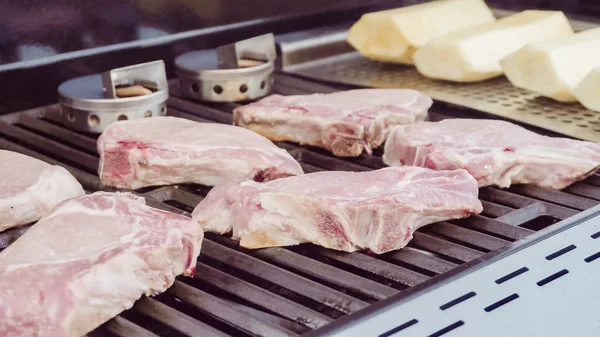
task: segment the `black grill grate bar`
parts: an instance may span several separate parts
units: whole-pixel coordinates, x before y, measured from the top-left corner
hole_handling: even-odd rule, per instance
[[[175,108],[181,111],[185,111],[191,114],[207,119],[217,122],[225,124],[232,124],[233,120],[231,112],[224,112],[224,111],[197,104],[180,98],[172,95],[168,100],[167,103],[169,107],[169,113],[171,110],[171,108]]]
[[[144,297],[138,301],[134,307],[137,311],[177,330],[189,336],[224,337],[228,335],[177,310],[152,298]]]
[[[283,248],[270,248],[253,251],[252,255],[256,256],[266,261],[273,263],[300,274],[309,276],[310,278],[346,289],[358,294],[377,300],[385,299],[397,293],[397,290],[370,280],[320,262]]]
[[[591,185],[587,184],[589,180],[585,183],[579,182],[571,185],[563,190],[571,194],[593,199],[600,201],[600,191],[599,186]]]
[[[359,253],[353,254],[331,250],[319,247],[315,247],[313,250],[318,254],[330,259],[343,263],[348,265],[374,274],[408,286],[413,286],[421,283],[430,278],[427,276],[382,260],[377,259],[368,255]]]
[[[459,262],[459,263],[471,261],[484,255],[484,253],[437,237],[429,234],[418,232],[414,233],[413,241],[409,242],[409,246],[427,250]]]
[[[276,267],[261,260],[213,242],[209,240],[204,241],[202,254],[221,262],[276,284],[297,294],[305,296],[315,301],[347,314],[366,307],[367,303],[336,290],[300,276],[282,268]]]
[[[480,198],[491,202],[519,209],[527,206],[535,202],[537,202],[544,206],[548,214],[561,219],[565,219],[579,213],[577,210],[572,209],[549,202],[541,201],[532,196],[526,196],[519,194],[515,191],[502,190],[494,188],[488,188],[480,190]]]
[[[464,226],[499,238],[503,238],[505,240],[512,241],[524,238],[535,232],[534,231],[513,225],[505,223],[496,219],[492,219],[479,215],[473,215],[468,218],[460,220],[460,224]]]
[[[76,148],[81,149],[91,154],[97,154],[96,141],[89,137],[72,131],[72,130],[50,123],[44,119],[27,116],[21,116],[19,119],[17,124],[25,127],[31,130],[33,130],[49,138],[54,138],[54,139],[65,143]]]
[[[18,139],[36,148],[39,152],[43,153],[45,152],[55,158],[60,158],[64,161],[79,165],[86,169],[89,172],[95,172],[98,167],[98,158],[94,156],[85,153],[56,141],[51,140],[43,136],[21,128],[0,121],[0,133],[14,139]]]
[[[143,337],[157,337],[159,336],[139,326],[120,316],[119,315],[105,324],[105,328],[110,332],[115,335],[121,337],[128,337],[132,336]]]
[[[454,268],[459,265],[454,263],[432,255],[432,254],[410,247],[406,247],[401,250],[387,254],[386,256],[390,259],[396,262],[405,264],[409,267],[416,268],[435,274],[441,274]]]
[[[232,324],[243,330],[247,331],[252,334],[262,336],[272,336],[276,337],[295,336],[294,332],[264,320],[260,320],[245,312],[241,311],[231,304],[210,294],[179,281],[175,281],[174,285],[167,291],[187,303],[192,305],[212,316],[220,320],[226,320],[225,324]]]
[[[494,218],[502,216],[511,212],[515,210],[514,208],[509,207],[493,203],[486,200],[482,200],[482,204],[484,208],[482,215],[492,218]]]
[[[168,114],[170,116],[187,119],[202,123],[216,123],[215,121],[195,115],[196,114],[191,114],[185,111],[181,110],[171,107],[169,107]]]
[[[503,240],[492,236],[474,231],[470,229],[446,222],[442,222],[434,226],[424,227],[424,232],[434,233],[445,237],[449,239],[457,241],[466,246],[472,246],[479,250],[486,251],[492,251],[506,246],[510,241]]]
[[[591,208],[600,204],[600,201],[594,200],[571,194],[562,191],[546,189],[531,185],[518,185],[510,188],[510,190],[515,192],[518,194],[531,197],[536,199],[545,201],[567,207],[582,211]]]
[[[274,293],[241,279],[202,263],[198,263],[195,278],[196,279],[228,293],[250,302],[259,307],[263,307],[267,310],[312,329],[318,328],[332,321],[332,319],[320,313]]]

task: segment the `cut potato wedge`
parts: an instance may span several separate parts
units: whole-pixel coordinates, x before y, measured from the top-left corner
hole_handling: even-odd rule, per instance
[[[594,69],[577,85],[573,91],[574,95],[578,101],[588,109],[600,112],[600,67]]]
[[[377,61],[408,64],[413,64],[412,55],[417,49],[433,38],[466,28],[496,21],[491,11],[483,0],[440,0],[417,5],[366,14],[349,29],[347,40],[353,47],[366,57]]]
[[[577,100],[572,91],[593,68],[600,67],[600,27],[568,36],[530,44],[501,60],[501,64],[507,77],[514,86],[530,90],[552,99],[564,102],[572,102]]]
[[[413,57],[417,68],[421,74],[427,77],[458,82],[473,82],[485,80],[502,75],[503,71],[500,62],[505,56],[532,42],[545,40],[551,38],[572,35],[573,31],[566,17],[562,12],[529,10],[499,20],[493,23],[461,30],[432,40],[418,50]]]

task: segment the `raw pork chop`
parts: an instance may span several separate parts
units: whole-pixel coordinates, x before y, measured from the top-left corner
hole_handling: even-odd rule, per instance
[[[432,99],[414,90],[402,89],[360,89],[328,94],[320,94],[289,96],[272,95],[259,101],[234,109],[234,124],[245,127],[259,133],[272,140],[281,141],[290,141],[324,148],[331,151],[337,156],[358,157],[364,150],[368,153],[382,144],[392,126],[402,124],[410,124],[424,120],[432,103]]]
[[[133,189],[155,185],[164,185],[180,183],[197,183],[205,185],[215,185],[222,182],[243,179],[253,179],[260,182],[303,173],[302,168],[286,151],[276,146],[269,140],[255,133],[235,126],[207,123],[201,123],[174,117],[154,117],[145,119],[119,122],[109,126],[100,137],[98,141],[98,151],[100,155],[99,175],[104,185]]]
[[[569,139],[542,136],[509,122],[494,120],[448,119],[438,122],[430,122],[407,126],[397,126],[391,131],[385,146],[384,163],[393,166],[407,165],[420,166],[438,170],[465,169],[478,180],[480,186],[495,185],[506,188],[512,184],[534,184],[545,188],[561,189],[592,174],[600,164],[600,144]]]
[[[444,220],[462,218],[482,211],[482,205],[478,198],[478,184],[465,170],[437,171],[414,167],[388,168],[367,172],[321,172],[286,178],[262,184],[251,181],[219,185],[214,188],[193,212],[193,217],[205,230],[222,234],[233,230],[233,237],[241,240],[241,247],[252,248],[292,245],[309,242],[329,248],[350,252],[367,248],[376,253],[382,253],[404,247],[411,239],[415,230],[425,225]]]
[[[152,295],[162,292],[172,285],[176,275],[193,275],[203,236],[201,228],[189,218],[151,208],[145,205],[144,199],[128,193],[113,193],[100,192],[63,202],[14,243],[0,254],[0,337],[80,337],[131,306],[143,295]]]
[[[47,213],[55,206],[62,201],[74,197],[86,194],[79,182],[64,168],[50,165],[37,159],[13,151],[0,150],[0,231],[13,227],[30,223],[38,220]]]

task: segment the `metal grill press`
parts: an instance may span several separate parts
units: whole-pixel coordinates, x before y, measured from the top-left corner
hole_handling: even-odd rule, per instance
[[[594,175],[585,181],[577,183],[562,191],[553,191],[531,186],[516,186],[509,189],[483,188],[480,194],[484,207],[483,213],[463,220],[434,224],[418,230],[407,248],[378,256],[361,253],[342,253],[310,245],[302,245],[297,247],[244,250],[229,238],[210,234],[205,238],[195,278],[178,278],[173,287],[163,294],[138,301],[135,306],[96,330],[90,336],[295,336],[318,330],[342,317],[352,314],[377,302],[403,293],[418,285],[435,282],[465,263],[479,263],[487,259],[489,255],[515,241],[600,203],[600,176]],[[0,148],[17,151],[66,168],[79,180],[87,191],[110,190],[101,185],[96,174],[98,163],[95,137],[70,130],[44,117],[59,108],[55,105],[0,117]],[[295,157],[307,172],[326,170],[364,171],[383,167],[380,154],[349,159],[336,158],[325,151],[286,143],[277,143]],[[188,214],[209,191],[208,186],[182,185],[142,189],[137,192],[145,197],[150,205],[178,213]],[[178,94],[176,84],[171,83],[167,114],[202,122],[231,124],[233,103],[198,104],[187,100]],[[285,95],[337,91],[339,87],[305,80],[279,73],[276,77],[274,92]],[[4,248],[28,229],[20,228],[0,233],[0,248]],[[439,120],[451,116],[432,111],[430,119]],[[455,117],[461,113],[450,112]]]

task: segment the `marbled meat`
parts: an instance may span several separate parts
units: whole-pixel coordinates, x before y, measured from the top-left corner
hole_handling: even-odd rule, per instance
[[[365,172],[321,172],[286,178],[262,184],[250,181],[217,185],[193,211],[193,217],[205,230],[222,234],[233,231],[233,237],[240,240],[241,247],[252,248],[293,245],[309,242],[329,248],[349,252],[366,249],[376,253],[383,253],[404,247],[411,239],[415,230],[430,223],[467,217],[482,211],[482,205],[478,198],[477,181],[464,170],[438,171],[415,167],[401,167]]]
[[[495,185],[501,187],[508,187],[512,184],[530,184],[553,189],[561,189],[594,173],[600,165],[600,144],[570,139],[542,136],[512,123],[498,120],[472,119],[449,119],[438,122],[428,122],[414,125],[398,126],[391,131],[385,146],[383,161],[390,166],[412,165],[440,170],[465,169],[476,178],[480,186]]]
[[[172,285],[177,275],[193,276],[203,237],[202,230],[197,223],[187,217],[166,212],[146,206],[143,198],[127,193],[99,192],[62,202],[14,243],[0,253],[0,337],[80,337],[133,305],[143,295],[154,295],[164,291]]]
[[[247,128],[276,141],[289,141],[324,148],[341,157],[355,157],[378,147],[384,142],[390,129],[395,125],[411,124],[424,120],[432,103],[431,98],[416,91],[407,89],[359,89],[328,94],[319,94],[288,96],[272,95],[254,103],[236,108],[234,112],[234,124]]]
[[[100,155],[99,175],[104,185],[130,189],[136,189],[147,186],[164,185],[183,183],[195,183],[212,186],[222,182],[243,179],[253,179],[257,181],[265,181],[294,175],[303,174],[300,164],[288,153],[260,135],[240,127],[213,123],[200,123],[185,119],[172,117],[155,117],[143,119],[118,122],[109,126],[98,139],[98,151]]]

